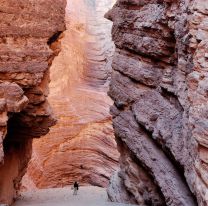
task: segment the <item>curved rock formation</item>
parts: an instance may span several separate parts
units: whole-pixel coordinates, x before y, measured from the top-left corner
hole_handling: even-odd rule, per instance
[[[25,172],[26,167],[31,155],[32,138],[40,137],[48,132],[50,126],[54,125],[55,121],[51,114],[51,110],[47,101],[49,76],[48,70],[55,55],[59,50],[55,42],[59,35],[65,28],[64,17],[65,13],[64,9],[66,5],[65,0],[37,0],[33,1],[17,0],[0,0],[0,93],[0,111],[1,115],[0,122],[1,126],[0,131],[0,203],[10,204],[15,197],[20,184],[21,179]],[[54,52],[49,48],[53,46]]]
[[[32,158],[29,165],[28,170],[23,182],[24,187],[28,189],[37,187],[42,188],[61,187],[73,183],[76,179],[82,184],[89,184],[106,187],[112,172],[117,169],[118,161],[118,154],[114,137],[111,117],[109,114],[109,108],[112,102],[107,95],[108,86],[111,69],[111,62],[114,49],[114,46],[111,40],[111,22],[104,18],[104,14],[108,9],[112,7],[113,0],[105,0],[101,1],[97,0],[69,0],[67,5],[66,16],[67,28],[61,41],[62,45],[62,50],[58,57],[54,60],[51,70],[51,75],[50,94],[49,99],[58,120],[57,125],[51,129],[50,133],[43,138],[34,141]]]
[[[116,4],[106,16],[113,21],[113,37],[116,47],[113,63],[113,71],[109,94],[114,101],[114,105],[111,109],[116,138],[121,155],[120,164],[120,169],[113,177],[108,191],[110,200],[136,203],[140,205],[169,205],[173,206],[184,205],[188,206],[195,205],[208,206],[208,163],[207,158],[208,152],[207,135],[208,103],[207,90],[208,86],[207,75],[207,44],[208,32],[207,18],[208,12],[207,1],[196,1],[144,0],[140,1],[134,0],[118,0]]]

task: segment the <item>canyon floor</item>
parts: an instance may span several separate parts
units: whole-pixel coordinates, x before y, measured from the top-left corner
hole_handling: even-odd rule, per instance
[[[113,203],[108,201],[107,198],[106,190],[102,188],[90,186],[86,186],[84,187],[80,187],[79,191],[77,196],[73,196],[73,192],[70,187],[61,188],[55,189],[46,189],[34,191],[26,192],[25,191],[22,195],[18,200],[13,206],[29,206],[27,205],[34,206],[129,206],[131,205],[117,203]]]

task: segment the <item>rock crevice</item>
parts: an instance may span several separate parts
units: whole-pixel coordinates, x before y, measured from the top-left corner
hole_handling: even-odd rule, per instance
[[[110,9],[114,0],[68,0],[66,11],[66,29],[61,40],[61,52],[54,61],[51,68],[51,79],[49,101],[57,118],[57,123],[45,137],[34,141],[33,148],[33,154],[26,175],[23,180],[23,186],[27,189],[61,187],[71,184],[76,180],[83,185],[89,184],[103,187],[107,187],[111,174],[117,169],[119,153],[117,152],[115,139],[113,134],[112,121],[111,117],[109,113],[109,108],[112,103],[107,94],[111,69],[112,56],[114,51],[114,46],[111,40],[111,29],[112,23],[104,18],[104,13]]]

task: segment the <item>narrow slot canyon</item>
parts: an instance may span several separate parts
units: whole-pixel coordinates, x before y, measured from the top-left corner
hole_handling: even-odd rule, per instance
[[[0,202],[0,206],[121,206],[208,206],[208,62],[208,1],[195,0],[30,0],[0,0]],[[79,191],[76,190],[75,182],[79,183]]]
[[[54,60],[50,70],[51,82],[49,87],[50,91],[48,99],[54,113],[57,119],[56,125],[50,129],[50,132],[44,137],[33,141],[33,152],[31,160],[28,167],[28,171],[23,179],[23,187],[28,189],[41,188],[61,187],[71,184],[76,180],[82,185],[90,184],[103,187],[107,187],[111,175],[118,167],[118,161],[119,155],[117,151],[116,146],[109,109],[112,104],[112,100],[107,96],[107,92],[110,79],[112,58],[114,50],[114,45],[111,39],[111,31],[112,23],[108,20],[104,18],[104,14],[114,5],[112,0],[97,1],[71,0],[67,2],[66,13],[66,29],[59,41],[61,42],[61,52]]]

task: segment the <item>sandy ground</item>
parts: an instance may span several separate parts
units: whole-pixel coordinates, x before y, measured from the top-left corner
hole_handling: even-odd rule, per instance
[[[25,192],[13,206],[129,206],[125,204],[113,203],[108,201],[107,198],[106,190],[102,188],[89,186],[87,187],[81,187],[78,192],[78,196],[73,196],[73,192],[70,187],[63,188],[57,189],[53,189],[39,190],[31,192]]]

